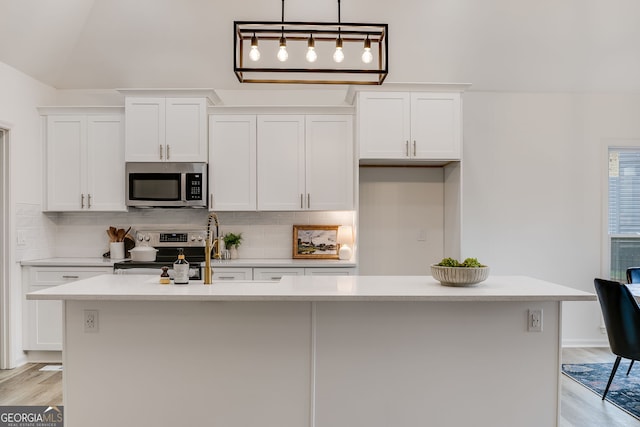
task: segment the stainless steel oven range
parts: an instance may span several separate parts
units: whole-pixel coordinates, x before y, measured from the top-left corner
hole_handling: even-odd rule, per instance
[[[190,230],[138,230],[136,234],[136,246],[151,246],[157,249],[156,260],[147,262],[126,260],[114,263],[114,274],[135,274],[160,275],[162,266],[169,266],[169,274],[173,279],[173,264],[177,257],[179,248],[183,248],[186,260],[190,263],[190,280],[201,280],[203,274],[201,266],[205,259],[205,245],[206,229],[194,229]]]

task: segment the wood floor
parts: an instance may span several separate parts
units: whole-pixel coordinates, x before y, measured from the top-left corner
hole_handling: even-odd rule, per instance
[[[63,404],[62,399],[62,371],[39,371],[47,364],[27,364],[11,370],[0,370],[0,406],[28,405],[45,406],[59,406]]]
[[[561,374],[561,419],[558,427],[619,427],[640,426],[640,422],[608,402],[603,402],[599,396],[565,376]],[[29,364],[12,370],[0,370],[0,406],[11,405],[62,405],[62,371],[39,371],[45,364]],[[588,363],[613,362],[615,358],[607,348],[565,348],[562,355],[563,363]]]
[[[561,416],[559,427],[598,427],[602,426],[617,427],[640,426],[640,421],[614,406],[583,386],[561,374]],[[563,363],[613,363],[616,357],[606,348],[564,348],[562,354]]]

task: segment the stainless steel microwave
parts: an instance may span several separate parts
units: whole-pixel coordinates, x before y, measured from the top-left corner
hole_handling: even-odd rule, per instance
[[[126,201],[127,206],[143,208],[159,207],[174,208],[182,207],[203,208],[207,207],[207,163],[149,162],[128,162],[126,166]]]

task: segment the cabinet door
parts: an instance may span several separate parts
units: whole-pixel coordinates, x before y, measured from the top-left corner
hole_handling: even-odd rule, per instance
[[[67,115],[63,116],[47,116],[46,143],[46,198],[45,209],[49,211],[70,211],[81,210],[86,203],[85,182],[85,170],[86,166],[84,142],[86,138],[86,116],[79,116]]]
[[[385,92],[369,93],[360,93],[358,109],[358,128],[360,147],[360,159],[406,159],[409,155],[410,123],[410,95],[406,93]]]
[[[124,148],[124,133],[123,118],[120,114],[112,116],[88,116],[87,121],[87,191],[88,195],[87,208],[98,211],[125,211],[125,171]]]
[[[210,199],[210,209],[217,211],[256,211],[256,117],[252,115],[223,115],[210,117],[210,127],[209,173],[211,194]]]
[[[165,160],[175,162],[207,162],[207,107],[205,98],[166,98],[166,147]]]
[[[226,281],[243,280],[252,280],[253,277],[252,268],[222,268],[214,267],[212,278],[214,280]]]
[[[306,168],[305,166],[306,176],[307,208],[313,210],[353,210],[353,177],[354,173],[352,117],[348,115],[313,115],[306,117],[305,136]]]
[[[302,276],[306,273],[304,268],[253,268],[253,280],[267,280],[278,281],[284,276],[292,275],[297,276]]]
[[[411,93],[411,157],[418,159],[460,159],[461,134],[460,111],[460,93]]]
[[[165,130],[165,98],[135,98],[127,97],[125,100],[125,113],[126,117],[125,126],[125,160],[129,162],[137,161],[140,162],[153,162],[164,161],[166,157],[165,142],[166,137]]]
[[[304,169],[304,115],[267,115],[258,117],[257,130],[257,174],[258,210],[291,211],[305,209],[307,205],[307,200],[304,182],[305,178]]]
[[[38,350],[61,351],[62,347],[63,314],[61,301],[35,300],[27,300],[23,294],[23,350]],[[91,277],[102,274],[108,274],[112,273],[112,268],[90,268],[86,267],[76,268],[67,267],[63,268],[51,267],[23,267],[23,286],[24,294],[62,284]]]
[[[342,276],[355,275],[355,268],[351,267],[343,267],[339,268],[335,267],[336,268],[305,268],[305,275],[310,276]]]

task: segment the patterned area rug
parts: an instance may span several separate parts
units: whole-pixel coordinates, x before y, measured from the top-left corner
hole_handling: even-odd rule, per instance
[[[607,395],[606,400],[633,416],[640,419],[640,362],[636,362],[629,375],[625,375],[631,361],[623,359],[620,364],[611,385]],[[613,367],[613,363],[595,363],[591,364],[562,364],[562,372],[570,378],[594,392],[601,398]]]

